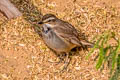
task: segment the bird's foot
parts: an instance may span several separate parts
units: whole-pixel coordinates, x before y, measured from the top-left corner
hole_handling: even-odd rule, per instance
[[[66,56],[66,60],[64,61],[64,65],[61,71],[61,72],[65,72],[63,71],[67,70],[68,65],[70,64],[71,58],[68,56],[70,55]]]

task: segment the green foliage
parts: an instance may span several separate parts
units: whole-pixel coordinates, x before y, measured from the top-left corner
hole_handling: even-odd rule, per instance
[[[120,80],[120,55],[119,53],[117,60],[117,66],[115,70],[114,75],[109,79],[112,80]]]
[[[90,51],[88,54],[89,55],[85,58],[89,59],[88,58],[97,48],[99,50],[98,59],[96,64],[96,68],[97,70],[103,67],[106,62],[110,62],[110,66],[109,66],[111,70],[110,75],[111,73],[111,77],[110,80],[116,80],[118,79],[114,79],[116,75],[119,75],[115,73],[118,73],[118,69],[120,69],[119,65],[120,67],[120,55],[118,59],[118,56],[120,52],[120,40],[116,38],[116,36],[114,32],[106,32],[104,33],[98,37],[93,38],[96,39],[97,39],[97,40],[94,46]],[[114,40],[116,46],[114,46],[109,42],[111,39]],[[120,74],[120,71],[119,72]]]

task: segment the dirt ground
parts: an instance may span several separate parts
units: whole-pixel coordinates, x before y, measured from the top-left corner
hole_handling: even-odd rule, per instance
[[[81,31],[85,34],[89,41],[93,42],[92,39],[94,36],[99,35],[105,31],[108,30],[114,31],[119,38],[120,34],[120,1],[118,0],[65,0],[23,0],[25,1],[19,0],[11,0],[20,10],[23,14],[23,16],[16,19],[8,20],[5,17],[1,12],[0,15],[0,80],[108,80],[109,76],[109,70],[106,66],[101,72],[100,70],[96,70],[95,67],[96,61],[94,61],[94,59],[98,52],[97,51],[87,60],[86,61],[85,56],[87,56],[88,52],[86,51],[80,51],[75,53],[78,55],[73,55],[70,64],[65,72],[61,73],[58,71],[63,67],[63,63],[56,65],[53,63],[48,62],[50,61],[57,61],[59,60],[50,49],[48,49],[44,43],[39,35],[35,32],[33,28],[34,26],[30,24],[29,20],[32,21],[36,21],[34,20],[39,21],[40,19],[37,15],[41,16],[43,14],[50,13],[54,14],[61,19],[70,22],[73,26],[74,24],[75,28]],[[41,12],[41,15],[35,13],[34,8],[31,8],[32,5]],[[31,4],[33,4],[28,7],[29,3],[26,2],[30,2]],[[34,13],[36,14],[32,14],[32,10]],[[28,16],[31,15],[33,16]]]

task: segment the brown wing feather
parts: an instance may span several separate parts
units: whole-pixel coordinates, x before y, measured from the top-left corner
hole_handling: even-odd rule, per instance
[[[59,25],[56,25],[53,29],[57,35],[63,38],[67,41],[68,41],[73,44],[80,46],[80,42],[78,37],[79,35],[77,31],[72,25],[68,23],[63,21],[59,21],[58,24]]]

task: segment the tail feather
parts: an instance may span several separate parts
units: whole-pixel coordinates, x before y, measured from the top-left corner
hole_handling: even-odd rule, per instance
[[[90,48],[93,48],[94,46],[94,44],[85,40],[82,40],[79,42],[83,43],[81,44]]]

